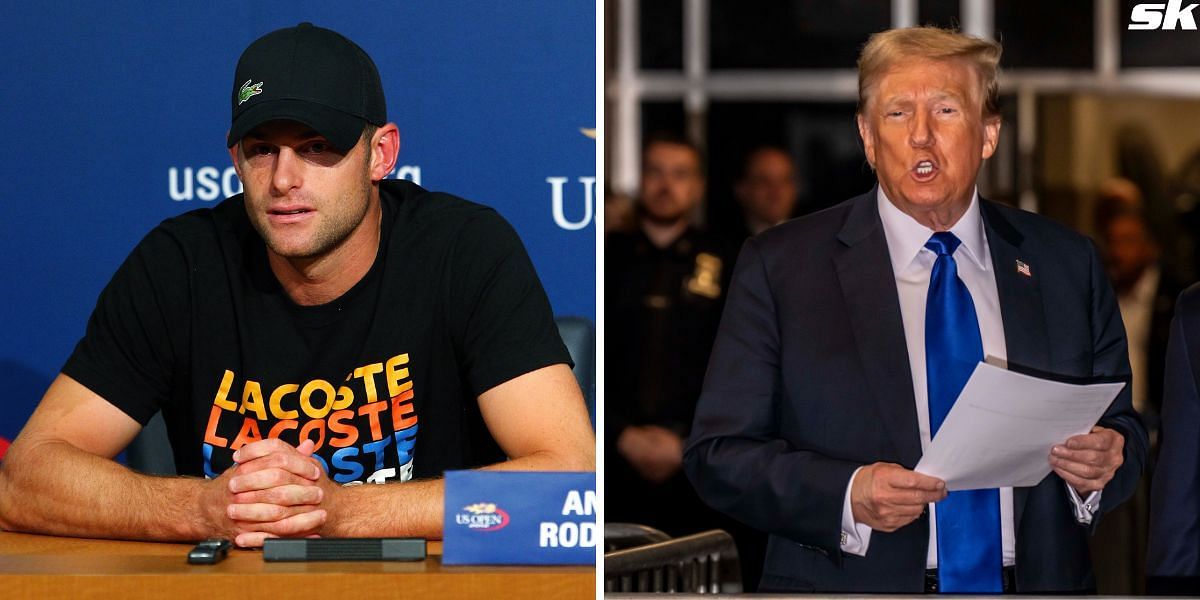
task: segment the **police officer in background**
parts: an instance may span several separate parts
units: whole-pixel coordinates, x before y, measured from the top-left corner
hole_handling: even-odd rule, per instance
[[[609,522],[632,522],[654,527],[675,536],[713,529],[725,529],[737,539],[746,591],[753,591],[761,565],[764,537],[702,504],[681,470],[683,442],[689,432],[732,265],[722,258],[726,248],[715,239],[689,221],[705,192],[704,158],[697,147],[680,136],[655,134],[644,145],[640,191],[635,204],[634,226],[629,230],[608,232],[606,240],[606,476],[606,517]]]
[[[688,432],[720,311],[726,267],[714,241],[689,222],[706,189],[700,150],[682,137],[662,134],[652,136],[644,146],[640,192],[635,205],[635,226],[632,231],[609,233],[606,240],[606,398],[608,449],[606,478],[610,492],[606,501],[608,520],[641,523],[678,535],[713,527],[700,516],[707,513],[681,471],[683,440]]]

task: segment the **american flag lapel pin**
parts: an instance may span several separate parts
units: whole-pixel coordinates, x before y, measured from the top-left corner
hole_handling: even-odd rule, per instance
[[[1028,265],[1020,260],[1016,260],[1016,269],[1018,273],[1027,277],[1031,277],[1031,271],[1029,265]]]

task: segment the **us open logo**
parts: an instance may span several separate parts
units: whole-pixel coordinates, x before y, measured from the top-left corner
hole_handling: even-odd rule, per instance
[[[455,515],[455,523],[477,531],[494,531],[506,527],[510,521],[508,513],[494,504],[484,502],[468,505]]]

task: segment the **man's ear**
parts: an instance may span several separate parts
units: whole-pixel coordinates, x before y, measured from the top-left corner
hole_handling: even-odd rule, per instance
[[[241,167],[239,157],[239,153],[241,145],[240,142],[229,148],[228,149],[232,164],[239,178],[244,181],[241,170]]]
[[[981,157],[986,160],[993,155],[998,145],[1000,128],[1001,128],[1001,118],[997,115],[984,117],[984,137]]]
[[[400,147],[400,134],[396,125],[390,122],[377,129],[370,142],[372,148],[370,174],[372,182],[377,182],[385,178],[394,170],[397,160]]]
[[[874,138],[873,133],[866,117],[860,113],[855,116],[861,140],[863,144],[865,154],[868,162],[874,170],[875,166],[875,157]]]

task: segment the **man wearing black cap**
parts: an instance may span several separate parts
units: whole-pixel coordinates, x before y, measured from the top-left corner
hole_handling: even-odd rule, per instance
[[[271,536],[437,536],[441,532],[442,472],[458,468],[593,470],[594,438],[544,291],[515,232],[492,209],[385,177],[394,168],[399,146],[398,127],[388,121],[378,71],[361,48],[337,33],[305,23],[268,34],[251,44],[238,63],[233,84],[229,152],[246,191],[213,207],[168,219],[141,241],[102,293],[84,336],[11,449],[0,472],[0,526],[7,529],[92,537],[175,540],[223,536],[250,547]],[[151,477],[132,472],[111,460],[159,410],[166,421],[180,478]]]

